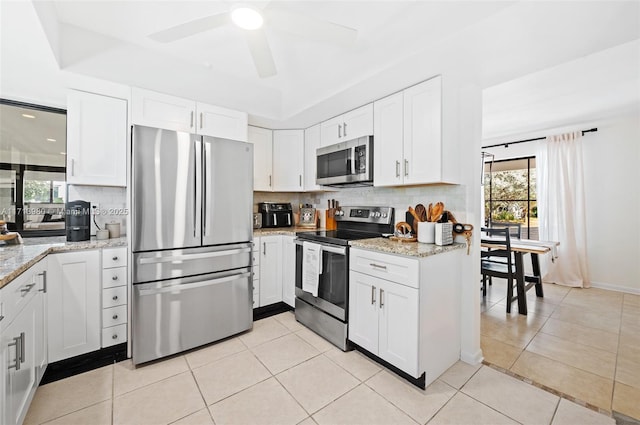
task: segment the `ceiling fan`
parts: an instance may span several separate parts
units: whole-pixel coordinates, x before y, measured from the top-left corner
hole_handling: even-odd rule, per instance
[[[356,29],[337,24],[332,22],[321,20],[298,13],[275,7],[266,7],[260,11],[254,8],[244,6],[233,8],[228,12],[208,16],[177,25],[149,35],[149,38],[162,43],[168,43],[233,23],[242,29],[258,74],[262,78],[270,77],[276,75],[277,71],[269,43],[263,25],[287,32],[302,36],[311,40],[325,42],[347,47],[354,43],[357,35]]]

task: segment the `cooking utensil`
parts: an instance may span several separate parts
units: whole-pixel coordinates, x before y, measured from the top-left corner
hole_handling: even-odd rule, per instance
[[[432,212],[431,219],[430,221],[435,222],[437,222],[442,214],[444,210],[444,205],[442,202],[438,202],[433,208]]]
[[[408,208],[409,213],[412,215],[414,219],[416,224],[413,226],[417,228],[417,223],[418,223],[422,221],[420,217],[416,212],[410,205]]]
[[[427,221],[427,211],[423,204],[417,204],[415,208],[415,210],[416,214],[420,217],[420,221],[424,222]]]
[[[428,209],[427,212],[427,221],[432,222],[433,214],[433,207],[432,203],[429,203]]]

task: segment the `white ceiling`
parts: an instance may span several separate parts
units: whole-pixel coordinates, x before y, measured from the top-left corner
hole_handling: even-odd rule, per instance
[[[35,85],[48,100],[60,95],[52,90],[62,79],[48,68],[62,69],[61,74],[75,73],[154,90],[250,112],[251,123],[278,128],[306,127],[440,73],[458,74],[482,88],[491,87],[633,42],[640,38],[640,1],[594,1],[282,1],[260,2],[258,6],[291,11],[358,29],[357,43],[350,47],[339,47],[284,32],[266,23],[266,31],[278,71],[278,76],[262,79],[257,76],[246,45],[237,28],[230,25],[167,44],[158,43],[148,38],[148,34],[197,18],[229,10],[234,2],[209,1],[78,1],[52,0],[35,2],[36,28],[19,20],[31,12],[24,8],[28,0],[2,3],[2,92],[25,92]],[[487,95],[511,105],[505,109],[485,103],[488,132],[496,135],[508,127],[507,122],[519,117],[505,112],[515,106],[496,88],[485,91]],[[634,62],[619,60],[600,69],[599,85],[607,94],[605,75]],[[32,81],[26,84],[22,73],[31,73],[39,79],[48,78],[52,82]],[[622,85],[611,96],[624,98],[606,103],[627,102]],[[563,82],[549,77],[548,100],[552,99],[552,85]],[[518,85],[513,83],[502,90],[518,94]],[[49,56],[44,64],[43,40],[49,44]],[[33,39],[28,52],[22,37]],[[28,56],[31,51],[38,52],[39,57]],[[12,12],[22,7],[21,16]]]

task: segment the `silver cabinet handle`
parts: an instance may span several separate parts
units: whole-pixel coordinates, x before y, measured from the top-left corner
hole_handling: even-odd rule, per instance
[[[194,111],[191,111],[190,114],[190,127],[193,127],[194,125]]]
[[[112,259],[112,261],[117,261],[118,260],[118,256],[113,256]]]
[[[203,114],[201,111],[200,116],[200,129],[204,128],[203,127]]]
[[[373,286],[371,288],[371,304],[374,305],[376,301],[375,296],[376,288],[377,287]]]
[[[409,169],[408,171],[409,164],[408,166],[408,161],[406,158],[404,161],[404,175],[406,178],[409,174]]]
[[[302,187],[302,175],[299,175],[299,186]]]
[[[46,270],[38,274],[38,276],[43,276],[43,280],[42,289],[39,289],[39,292],[47,293],[47,272]]]
[[[347,122],[343,123],[343,136],[346,137],[347,135],[347,123],[345,123]]]
[[[8,347],[15,346],[16,354],[15,360],[13,365],[9,365],[7,369],[13,369],[20,370],[20,344],[21,336],[19,337],[14,337],[13,340],[14,342],[7,344]]]
[[[266,242],[263,242],[263,255],[266,255]]]
[[[117,334],[113,334],[115,335],[112,335],[112,339],[114,339],[114,340],[118,338]]]
[[[269,175],[269,185],[271,188],[272,184],[272,177],[273,176]]]
[[[114,320],[117,320],[118,319],[118,315],[116,314],[112,316],[113,321]]]
[[[372,263],[368,264],[372,267],[385,270],[387,269],[387,267],[383,265],[381,265],[374,263]]]
[[[74,176],[75,165],[75,161],[72,157],[71,159],[71,176]]]
[[[118,280],[118,276],[116,275],[115,274],[112,278],[113,281],[117,281]]]
[[[21,288],[20,292],[24,294],[27,294],[35,285],[35,283],[31,283],[33,284],[29,284],[22,288]]]
[[[396,163],[396,177],[400,177],[400,161],[397,160]]]
[[[384,290],[382,289],[380,289],[380,303],[379,307],[382,308],[384,305],[384,298],[383,300]]]
[[[338,138],[341,138],[342,137],[341,133],[342,127],[343,126],[339,124],[338,127]]]
[[[116,295],[112,297],[112,300],[116,301],[117,299],[118,301],[118,296]]]
[[[20,354],[19,359],[20,357],[20,363],[24,363],[25,361],[25,333],[23,332],[22,331],[19,338],[20,340]]]

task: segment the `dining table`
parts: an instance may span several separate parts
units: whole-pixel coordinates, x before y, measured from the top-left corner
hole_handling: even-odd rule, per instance
[[[557,248],[561,243],[554,241],[543,241],[528,239],[514,239],[510,239],[510,246],[511,250],[514,254],[516,273],[516,282],[518,309],[519,314],[528,315],[527,306],[526,293],[530,288],[535,286],[536,296],[541,298],[544,297],[540,264],[539,255],[544,254],[551,254],[551,262],[555,262],[557,258]],[[490,237],[483,237],[482,248],[497,249],[507,249],[502,241],[492,242]],[[532,274],[530,275],[525,274],[523,257],[526,253],[531,254]]]

